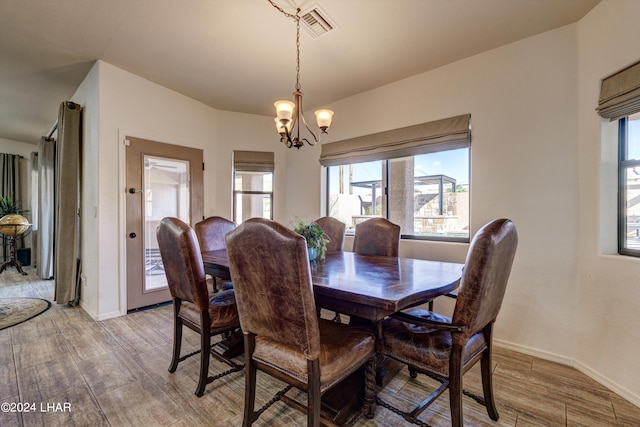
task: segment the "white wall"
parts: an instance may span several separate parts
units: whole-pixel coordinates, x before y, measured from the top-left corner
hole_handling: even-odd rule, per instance
[[[472,233],[494,217],[509,217],[516,223],[520,239],[511,277],[495,333],[499,344],[562,363],[573,364],[634,402],[640,405],[639,332],[634,321],[640,305],[639,259],[599,255],[600,121],[595,113],[599,79],[637,60],[640,6],[636,0],[605,0],[581,22],[536,36],[328,105],[336,112],[329,142],[467,113],[472,113],[471,215]],[[319,149],[307,147],[288,153],[290,178],[288,192],[287,216],[313,218],[320,215],[321,194],[310,194],[312,188],[321,188],[322,172],[318,163]],[[469,245],[407,241],[401,243],[401,255],[463,262]],[[616,29],[607,36],[604,32],[613,21]],[[615,204],[602,210],[615,210]]]
[[[510,284],[496,330],[499,339],[548,352],[559,358],[572,355],[575,332],[575,251],[577,239],[577,207],[575,191],[577,184],[576,89],[575,28],[570,26],[497,49],[330,105],[336,112],[331,138],[349,138],[466,113],[472,114],[471,216],[472,232],[495,217],[510,217],[519,229],[520,241]],[[464,261],[468,245],[413,241],[401,243],[402,255]],[[318,152],[304,148],[289,155],[309,157],[298,162],[303,165],[296,173],[311,185],[319,180]],[[301,185],[299,197],[305,197]]]
[[[84,147],[85,182],[83,188],[83,268],[86,282],[82,289],[82,305],[94,319],[105,319],[126,313],[126,293],[124,209],[124,147],[122,141],[125,135],[202,149],[206,166],[204,174],[204,214],[231,217],[231,162],[233,149],[276,151],[276,193],[284,181],[284,150],[277,145],[264,145],[264,136],[273,131],[272,118],[219,111],[99,60],[72,99],[84,106]],[[276,200],[276,219],[284,210],[284,202]]]
[[[640,406],[640,329],[637,325],[640,311],[640,259],[616,255],[617,139],[616,124],[600,119],[594,111],[598,98],[601,79],[639,60],[640,56],[637,42],[640,38],[640,2],[633,0],[605,0],[593,9],[578,25],[578,145],[579,176],[578,195],[578,222],[579,226],[577,291],[575,298],[578,303],[577,332],[578,341],[575,356],[578,367],[606,384],[612,383],[617,392]]]

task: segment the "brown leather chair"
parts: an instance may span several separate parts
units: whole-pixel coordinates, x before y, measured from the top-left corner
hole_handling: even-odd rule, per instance
[[[329,241],[327,244],[327,251],[343,251],[346,225],[340,221],[332,217],[322,217],[313,222],[322,228]]]
[[[236,227],[236,223],[220,216],[211,216],[195,224],[195,232],[202,252],[214,251],[215,250],[225,249],[226,245],[225,240],[225,235]],[[232,283],[224,272],[220,272],[221,276],[212,276],[213,282],[213,291],[217,292],[219,287],[222,289],[232,289]]]
[[[356,225],[353,246],[353,251],[365,255],[371,255],[390,256],[397,257],[399,253],[400,231],[400,226],[395,224],[384,218],[378,217],[372,218]]]
[[[318,426],[320,421],[320,400],[323,393],[340,382],[365,364],[365,413],[372,418],[375,405],[375,340],[373,334],[361,329],[317,318],[305,238],[286,227],[268,219],[252,218],[227,235],[227,252],[245,344],[246,385],[243,427],[254,423],[262,411],[255,411],[256,371],[260,370],[308,393],[307,409],[308,426]],[[281,399],[294,405],[303,406],[283,394],[287,391],[276,394],[272,402]]]
[[[233,290],[227,290],[217,293],[210,299],[200,249],[193,229],[179,219],[167,217],[162,220],[156,231],[158,242],[166,276],[174,306],[174,331],[173,354],[169,370],[172,373],[176,371],[178,363],[193,355],[200,353],[200,370],[198,384],[195,391],[196,396],[202,396],[207,384],[224,375],[241,370],[243,366],[235,363],[231,360],[212,351],[211,336],[229,333],[239,328],[239,320]],[[201,335],[201,351],[180,357],[183,324]],[[213,377],[208,377],[210,355],[228,364],[231,369]]]
[[[470,244],[452,319],[430,311],[417,308],[394,314],[381,323],[382,353],[408,365],[413,378],[420,372],[440,380],[443,384],[437,389],[412,412],[402,414],[409,421],[414,421],[424,409],[434,401],[448,388],[449,392],[452,426],[463,426],[462,377],[476,362],[480,361],[484,398],[475,396],[476,400],[485,405],[491,419],[498,420],[499,415],[495,406],[492,383],[492,329],[501,306],[517,245],[517,233],[514,224],[509,219],[499,219],[489,223],[477,232]]]

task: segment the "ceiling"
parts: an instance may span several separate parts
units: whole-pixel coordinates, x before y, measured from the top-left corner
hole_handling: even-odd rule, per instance
[[[69,100],[94,63],[99,59],[221,110],[267,115],[274,115],[273,100],[292,98],[295,82],[295,23],[264,0],[0,0],[0,138],[36,144],[40,136],[48,133],[56,119],[60,101]],[[301,81],[306,111],[524,38],[575,22],[593,8],[601,0],[275,0],[285,11],[295,13],[295,6],[305,10],[317,4],[333,21],[337,28],[317,38],[301,33]]]

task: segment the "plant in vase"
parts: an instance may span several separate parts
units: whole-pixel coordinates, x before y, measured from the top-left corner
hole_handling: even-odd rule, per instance
[[[309,261],[313,261],[317,257],[320,259],[325,259],[326,245],[329,241],[326,237],[321,227],[315,223],[308,223],[299,219],[292,229],[296,232],[301,235],[306,239],[309,257]]]

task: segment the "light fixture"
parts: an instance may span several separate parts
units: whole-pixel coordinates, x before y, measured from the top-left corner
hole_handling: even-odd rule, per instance
[[[313,146],[320,140],[309,127],[304,117],[304,113],[302,105],[302,95],[300,81],[300,9],[298,7],[295,15],[286,12],[281,8],[275,4],[273,0],[268,0],[270,4],[286,16],[296,21],[296,82],[294,94],[294,102],[283,100],[276,101],[274,105],[276,109],[276,118],[274,119],[277,131],[281,137],[281,141],[289,148],[294,147],[299,148],[303,146],[305,142]],[[326,109],[322,109],[315,112],[318,127],[320,128],[321,132],[326,134],[331,124],[334,112]],[[300,120],[313,137],[313,141],[300,137]]]

